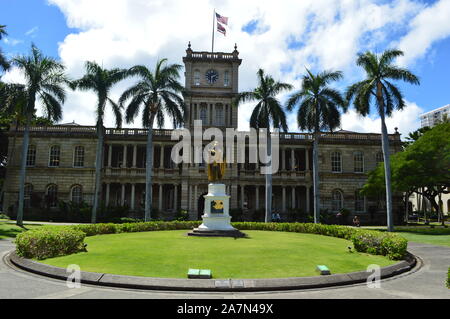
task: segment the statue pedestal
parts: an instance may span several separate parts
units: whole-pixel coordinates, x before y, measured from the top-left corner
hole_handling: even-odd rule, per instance
[[[199,227],[188,233],[189,236],[227,237],[245,237],[245,234],[231,226],[231,217],[229,214],[229,197],[226,193],[224,184],[218,184],[210,183],[208,186],[208,194],[204,195],[205,201],[204,215],[202,215],[203,222]]]

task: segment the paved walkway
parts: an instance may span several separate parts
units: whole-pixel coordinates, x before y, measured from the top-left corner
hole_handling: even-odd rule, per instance
[[[114,288],[103,288],[95,286],[84,285],[80,288],[68,289],[64,282],[32,274],[13,268],[5,263],[4,255],[15,247],[10,240],[0,240],[0,292],[0,299],[17,298],[40,298],[49,299],[72,298],[130,298],[134,299],[141,298],[164,299],[239,299],[252,298],[263,299],[286,298],[302,299],[309,298],[328,298],[332,299],[339,298],[378,298],[383,299],[406,298],[443,298],[450,299],[450,290],[445,287],[445,281],[447,274],[447,270],[450,265],[450,247],[436,246],[426,244],[410,243],[409,250],[423,261],[422,267],[414,269],[410,272],[394,278],[383,280],[380,288],[368,288],[365,284],[336,288],[274,292],[230,293],[215,293],[147,291],[142,291]]]

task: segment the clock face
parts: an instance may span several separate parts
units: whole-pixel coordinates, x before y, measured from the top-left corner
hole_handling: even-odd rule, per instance
[[[218,71],[211,69],[207,71],[205,75],[207,80],[209,83],[213,83],[217,81],[219,77]]]

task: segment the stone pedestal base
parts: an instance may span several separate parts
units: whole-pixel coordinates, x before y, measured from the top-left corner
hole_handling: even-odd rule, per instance
[[[225,231],[223,230],[202,230],[198,228],[194,229],[188,233],[188,236],[207,237],[225,237],[242,238],[247,236],[246,234],[236,229],[232,230]]]
[[[204,215],[202,216],[203,222],[199,227],[188,233],[189,236],[222,237],[245,237],[246,235],[230,225],[231,217],[229,214],[229,197],[225,192],[225,184],[211,184],[208,185],[208,194],[204,195],[205,203]]]

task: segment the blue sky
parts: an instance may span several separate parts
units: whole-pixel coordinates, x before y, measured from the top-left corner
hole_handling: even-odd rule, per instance
[[[344,89],[350,82],[361,79],[362,74],[354,64],[354,55],[359,51],[369,49],[380,51],[397,43],[409,49],[406,66],[421,78],[421,86],[399,84],[407,100],[417,106],[416,112],[399,115],[398,122],[406,121],[400,117],[412,116],[450,103],[450,27],[439,26],[438,13],[448,9],[450,0],[421,1],[417,0],[398,0],[388,1],[366,0],[354,0],[339,4],[323,1],[296,1],[290,0],[277,5],[266,1],[263,6],[258,6],[256,0],[246,2],[230,0],[222,2],[216,10],[221,14],[229,17],[227,37],[216,35],[217,50],[231,51],[236,41],[244,61],[241,67],[240,90],[249,90],[256,84],[255,73],[260,66],[268,72],[295,85],[306,66],[316,72],[326,68],[342,69],[346,78],[336,86]],[[194,50],[208,50],[210,46],[210,19],[214,1],[204,0],[190,6],[185,1],[169,0],[164,2],[121,0],[110,2],[103,0],[2,0],[2,9],[0,13],[0,24],[7,25],[8,36],[0,42],[1,49],[10,57],[18,54],[27,53],[33,41],[45,54],[59,58],[67,65],[69,74],[76,76],[82,74],[84,60],[99,60],[107,66],[129,66],[139,63],[153,64],[158,57],[168,57],[171,62],[180,63],[188,41],[192,42]],[[87,121],[91,120],[90,111],[93,97],[83,93],[72,93],[64,120],[71,121],[75,118]],[[364,125],[351,124],[356,119],[349,117],[343,129],[364,129]],[[436,15],[436,26],[430,25],[425,14],[427,10],[432,17]],[[355,24],[354,28],[368,28],[359,34],[346,25],[348,21]],[[248,120],[249,112],[244,107],[241,112],[243,123]],[[414,128],[418,121],[403,124],[406,130]],[[183,31],[173,21],[183,22]],[[386,12],[399,18],[386,18]],[[80,107],[87,115],[79,117]],[[295,127],[295,119],[290,122]]]

